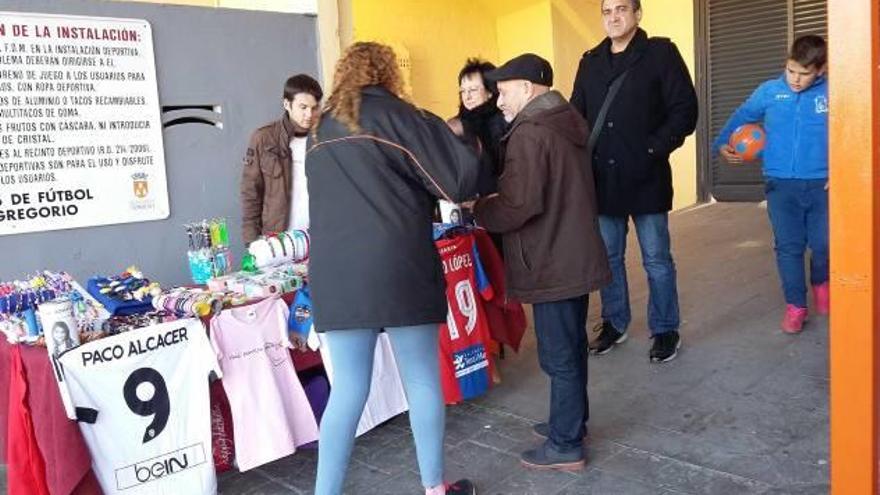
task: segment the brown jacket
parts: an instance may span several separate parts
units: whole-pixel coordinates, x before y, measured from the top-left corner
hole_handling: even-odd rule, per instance
[[[286,230],[288,226],[291,204],[292,178],[292,158],[290,142],[294,135],[293,125],[285,113],[282,118],[259,128],[252,135],[245,155],[240,190],[242,209],[242,219],[243,239],[246,245],[262,234]]]
[[[474,208],[477,221],[491,232],[502,232],[508,285],[508,295],[528,303],[540,303],[558,301],[584,295],[609,283],[611,279],[605,248],[599,232],[593,175],[586,147],[589,131],[586,123],[573,107],[555,90],[534,99],[521,111],[502,140],[504,171],[499,180],[499,194],[478,201]]]

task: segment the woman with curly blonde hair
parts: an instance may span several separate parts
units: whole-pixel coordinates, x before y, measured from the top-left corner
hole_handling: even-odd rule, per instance
[[[310,286],[316,330],[324,334],[334,372],[334,384],[321,426],[316,495],[341,494],[358,423],[369,395],[377,335],[383,331],[389,335],[410,407],[410,419],[422,481],[427,495],[475,495],[474,486],[465,479],[451,485],[444,484],[443,449],[445,414],[439,370],[438,325],[447,319],[444,275],[432,237],[432,211],[438,198],[459,202],[475,197],[479,159],[459,141],[440,118],[416,108],[405,94],[402,79],[393,49],[379,43],[359,42],[348,48],[337,64],[332,93],[320,122],[314,131],[306,162],[310,202],[311,233]]]

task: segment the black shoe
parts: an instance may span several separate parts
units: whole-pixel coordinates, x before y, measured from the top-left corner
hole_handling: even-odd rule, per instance
[[[627,333],[618,331],[610,322],[604,321],[603,323],[597,324],[594,328],[594,332],[599,333],[598,337],[589,345],[590,352],[600,355],[608,353],[615,345],[620,344],[626,341],[628,337]]]
[[[474,485],[470,480],[466,479],[462,479],[446,487],[446,495],[476,495],[476,489]]]
[[[574,471],[583,469],[585,462],[583,449],[577,449],[571,452],[564,453],[558,451],[550,445],[548,441],[535,449],[529,450],[522,453],[521,458],[521,464],[526,467],[534,469],[545,470],[553,470]]]
[[[549,423],[543,422],[534,425],[532,430],[534,435],[540,438],[545,439],[549,439]],[[585,429],[585,435],[586,433],[586,427]]]
[[[650,353],[650,361],[657,363],[663,363],[671,361],[677,356],[677,352],[681,345],[681,340],[678,331],[672,331],[656,335],[652,337],[654,341]]]

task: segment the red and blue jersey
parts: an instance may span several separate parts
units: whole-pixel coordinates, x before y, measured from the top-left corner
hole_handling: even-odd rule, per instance
[[[487,318],[483,306],[483,300],[490,301],[495,295],[478,257],[475,239],[472,234],[464,234],[452,238],[436,240],[445,275],[448,307],[447,323],[440,326],[440,356],[441,378],[446,404],[456,403],[485,394],[490,386],[493,366],[488,350],[490,335]]]

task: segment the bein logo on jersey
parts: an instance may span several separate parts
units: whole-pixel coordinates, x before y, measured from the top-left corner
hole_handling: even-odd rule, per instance
[[[203,444],[199,443],[127,466],[116,470],[117,489],[121,491],[135,487],[173,475],[200,465],[207,461]]]

